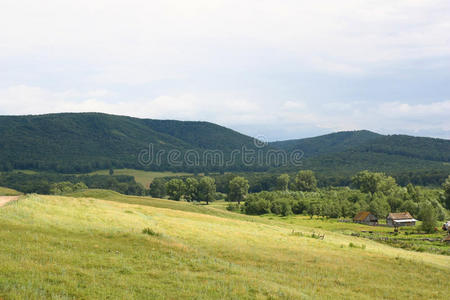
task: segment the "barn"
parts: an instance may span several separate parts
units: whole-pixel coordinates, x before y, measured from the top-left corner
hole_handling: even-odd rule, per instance
[[[364,212],[360,212],[353,218],[353,222],[356,223],[360,223],[370,225],[376,225],[378,224],[378,220],[376,216],[371,213],[367,211],[362,211]]]
[[[386,224],[389,226],[397,227],[404,226],[415,226],[417,220],[412,217],[409,212],[402,212],[398,213],[389,213],[389,214],[386,219]]]

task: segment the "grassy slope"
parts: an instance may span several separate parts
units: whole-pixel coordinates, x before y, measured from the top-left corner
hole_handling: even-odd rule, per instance
[[[127,175],[135,177],[136,182],[141,183],[144,187],[148,188],[150,184],[155,178],[160,177],[178,176],[193,175],[189,173],[184,173],[162,172],[157,172],[140,170],[130,169],[114,169],[114,175]],[[109,170],[102,170],[89,173],[89,175],[97,174],[98,175],[109,175]]]
[[[4,187],[0,187],[0,196],[17,196],[23,194],[13,189],[8,188]]]
[[[432,254],[408,252],[373,242],[326,231],[325,241],[290,235],[292,229],[304,231],[312,230],[300,225],[288,224],[283,220],[242,216],[230,218],[234,214],[227,212],[218,216],[219,208],[199,207],[185,203],[147,198],[127,197],[95,190],[97,197],[105,196],[114,202],[96,199],[33,195],[1,208],[0,221],[0,298],[175,298],[325,298],[355,298],[362,299],[385,298],[445,299],[450,291],[447,281],[450,271],[450,258]],[[151,236],[140,233],[147,226],[163,235]],[[347,247],[349,242],[366,245],[366,250]],[[193,208],[208,211],[209,215],[193,212]],[[141,205],[123,203],[142,201]]]

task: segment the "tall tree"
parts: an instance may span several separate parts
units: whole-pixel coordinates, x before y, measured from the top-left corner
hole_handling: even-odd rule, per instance
[[[409,198],[410,199],[417,203],[420,201],[420,193],[419,191],[413,184],[409,183],[406,188],[407,188],[407,194]]]
[[[290,178],[288,174],[281,174],[277,179],[276,181],[277,189],[283,191],[287,191],[288,189]]]
[[[185,186],[184,182],[180,179],[172,179],[166,184],[167,194],[169,195],[170,199],[179,201],[184,194],[185,190]]]
[[[445,199],[445,204],[447,209],[450,209],[450,174],[443,184]]]
[[[359,173],[352,178],[352,183],[359,188],[362,192],[374,194],[374,193],[379,192],[383,193],[385,195],[389,195],[398,187],[396,184],[395,179],[382,173],[370,172],[366,170]]]
[[[421,229],[422,228],[425,232],[429,233],[433,232],[436,224],[436,215],[433,206],[429,203],[425,203],[421,208],[420,213],[420,217],[422,221]]]
[[[229,201],[238,202],[238,205],[240,205],[240,202],[243,201],[248,193],[249,185],[248,180],[242,177],[238,176],[237,176],[230,181],[229,186],[229,190],[228,197]]]
[[[206,176],[200,180],[200,181],[198,185],[198,197],[200,201],[206,201],[206,202],[208,206],[209,202],[213,201],[215,197],[216,187],[214,179],[210,177]]]
[[[389,213],[391,209],[388,202],[383,194],[379,193],[375,193],[372,200],[369,205],[369,207],[370,211],[379,218],[385,218]]]
[[[295,180],[295,182],[297,190],[302,191],[315,191],[317,188],[317,180],[315,176],[313,171],[309,170],[302,170],[297,173]]]
[[[188,179],[187,177],[185,184],[186,188],[185,193],[185,199],[189,202],[197,200],[198,196],[198,188],[199,182],[195,178],[189,177]]]
[[[164,179],[160,178],[155,178],[151,183],[149,188],[150,188],[149,192],[152,197],[158,198],[162,198],[166,196],[166,184]]]

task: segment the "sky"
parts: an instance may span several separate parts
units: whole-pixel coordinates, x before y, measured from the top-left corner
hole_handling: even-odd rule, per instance
[[[320,0],[316,1],[290,0],[225,0],[153,1],[79,0],[75,1],[53,0],[0,0],[0,115],[39,114],[61,112],[101,112],[145,118],[211,121],[252,136],[264,137],[269,141],[309,137],[338,131],[366,129],[385,134],[406,134],[450,139],[450,0]]]

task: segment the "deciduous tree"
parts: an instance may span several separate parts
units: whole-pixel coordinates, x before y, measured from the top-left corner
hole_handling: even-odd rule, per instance
[[[276,183],[277,189],[283,191],[287,191],[288,189],[290,178],[288,174],[282,174],[278,177],[277,178]]]
[[[297,190],[302,191],[315,191],[317,188],[317,180],[315,176],[313,171],[309,170],[302,170],[297,173],[295,180],[295,182]]]
[[[249,185],[248,181],[244,178],[239,176],[237,176],[230,181],[229,186],[229,192],[228,197],[229,201],[230,201],[238,202],[239,206],[241,201],[244,201],[245,198],[248,193]]]
[[[210,177],[206,176],[200,180],[200,181],[198,185],[198,197],[200,201],[206,201],[207,205],[209,202],[214,201],[215,197],[216,187],[214,179]]]
[[[184,182],[180,179],[172,179],[166,184],[167,194],[169,195],[170,199],[179,201],[184,194],[185,190],[185,186]]]
[[[198,200],[198,189],[199,181],[194,178],[190,177],[188,178],[187,178],[185,183],[186,187],[185,195],[185,199],[189,202]]]
[[[443,184],[445,200],[445,204],[447,209],[450,209],[450,174]]]

